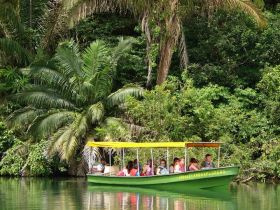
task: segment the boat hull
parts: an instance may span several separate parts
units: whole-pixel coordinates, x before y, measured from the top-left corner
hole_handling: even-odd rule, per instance
[[[224,186],[226,187],[239,172],[239,167],[224,167],[220,168],[205,170],[195,171],[175,174],[154,176],[132,177],[107,176],[87,174],[88,182],[97,185],[102,185],[138,187],[150,189],[154,189],[168,191],[184,192],[188,190],[195,189],[202,189],[219,187]]]

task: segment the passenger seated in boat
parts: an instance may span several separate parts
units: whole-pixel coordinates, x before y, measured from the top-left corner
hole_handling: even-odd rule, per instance
[[[201,167],[202,169],[206,169],[215,168],[215,165],[212,160],[212,155],[210,154],[206,154],[205,157],[204,161],[201,163]]]
[[[174,173],[174,164],[172,164],[174,163],[170,164],[169,169],[169,173],[171,173],[169,174]]]
[[[180,160],[180,170],[181,172],[185,172],[185,160],[186,159],[182,158]]]
[[[104,173],[105,168],[106,164],[106,161],[103,157],[98,165],[97,164],[96,172]]]
[[[138,166],[137,165],[133,165],[133,167],[130,171],[129,175],[132,176],[139,176],[138,170]]]
[[[198,160],[194,158],[191,158],[190,161],[190,165],[189,163],[188,170],[191,171],[195,171],[199,170]]]
[[[174,158],[174,173],[181,173],[180,166],[180,159],[178,158]]]
[[[146,162],[148,163],[144,165],[143,170],[141,174],[141,176],[150,176],[154,175],[152,165],[152,160],[151,159]]]
[[[139,162],[138,164],[138,160],[136,158],[133,162],[134,166],[137,167],[137,170],[139,166],[139,172],[141,175],[142,170],[142,166]]]
[[[166,167],[166,160],[162,159],[160,161],[160,166],[157,168],[156,175],[165,175],[169,174],[169,172],[167,168]]]
[[[129,161],[127,166],[120,171],[119,170],[118,176],[131,176],[129,174],[131,170],[133,167],[133,162],[131,161]]]

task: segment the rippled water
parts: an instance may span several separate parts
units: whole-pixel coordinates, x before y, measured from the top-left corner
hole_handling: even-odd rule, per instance
[[[86,179],[50,179],[28,178],[16,179],[0,178],[0,210],[35,210],[39,209],[54,210],[101,209],[115,210],[119,209],[126,210],[138,210],[142,209],[149,210],[154,210],[158,209],[163,210],[181,210],[185,209],[190,210],[253,210],[280,210],[280,185],[258,184],[254,183],[247,185],[232,185],[228,191],[198,191],[186,194],[179,194],[160,191],[147,190],[131,188],[88,186]]]

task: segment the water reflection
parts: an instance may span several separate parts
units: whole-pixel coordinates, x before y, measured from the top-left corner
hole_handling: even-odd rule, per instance
[[[189,192],[182,194],[143,189],[99,186],[89,186],[85,179],[42,179],[34,178],[14,179],[0,178],[0,210],[84,210],[119,210],[155,210],[159,209],[166,210],[215,210],[219,209],[232,210],[246,209],[247,210],[279,210],[280,202],[280,185],[259,184],[239,185],[232,186],[231,190],[203,191]]]
[[[142,209],[149,210],[159,209],[166,210],[186,210],[184,209],[193,210],[197,210],[232,209],[236,209],[234,204],[234,200],[231,199],[229,191],[225,192],[205,191],[202,190],[187,194],[179,194],[167,192],[157,191],[153,190],[129,188],[117,187],[111,188],[113,187],[100,186],[102,187],[94,186],[88,186],[89,196],[89,201],[88,210],[93,209],[104,209],[113,210],[117,209],[128,210],[138,210]]]

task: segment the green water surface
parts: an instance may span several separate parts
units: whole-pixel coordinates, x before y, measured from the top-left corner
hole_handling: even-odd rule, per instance
[[[88,186],[86,179],[51,179],[29,178],[0,178],[0,210],[58,210],[99,209],[118,210],[116,209],[129,210],[154,210],[158,209],[163,210],[235,210],[280,210],[280,185],[264,184],[260,184],[254,183],[238,185],[234,184],[227,190],[205,191],[198,191],[185,194],[180,194],[158,191],[129,188],[114,187],[110,186],[105,187],[101,186]]]

